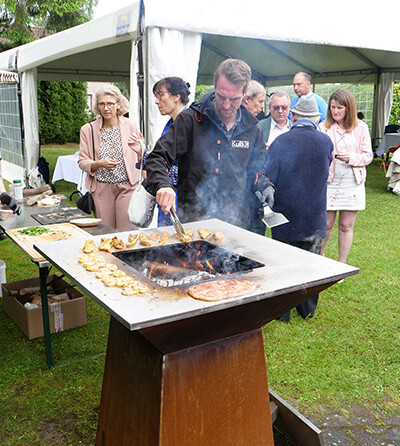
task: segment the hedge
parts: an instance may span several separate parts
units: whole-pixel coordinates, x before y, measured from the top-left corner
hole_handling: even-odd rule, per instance
[[[87,108],[87,82],[54,81],[38,81],[39,132],[41,144],[64,144],[68,142],[79,142],[79,132],[82,125],[88,121]]]

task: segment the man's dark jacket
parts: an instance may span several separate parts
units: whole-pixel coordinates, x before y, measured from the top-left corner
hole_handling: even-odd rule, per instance
[[[264,173],[274,185],[276,189],[273,210],[282,213],[288,218],[289,222],[272,229],[272,237],[283,242],[298,241],[308,241],[313,242],[315,238],[323,238],[326,234],[326,207],[327,181],[332,155],[333,145],[330,138],[317,130],[310,121],[302,120],[294,124],[288,132],[276,138],[268,149]],[[303,122],[307,126],[300,126]]]
[[[148,156],[146,166],[149,184],[154,194],[160,187],[172,187],[167,173],[176,158],[178,162],[178,184],[177,188],[178,204],[178,214],[184,222],[200,220],[208,218],[218,218],[244,228],[248,228],[250,223],[251,203],[254,203],[254,189],[263,190],[265,183],[260,171],[264,165],[266,152],[261,129],[256,119],[241,105],[241,119],[234,130],[231,140],[229,141],[219,123],[214,119],[214,92],[206,95],[179,114],[166,134],[158,140],[152,152]]]

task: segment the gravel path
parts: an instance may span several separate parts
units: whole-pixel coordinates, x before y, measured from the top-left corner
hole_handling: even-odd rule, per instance
[[[400,446],[400,413],[393,417],[383,416],[378,419],[367,409],[359,405],[355,405],[347,416],[337,413],[332,413],[320,419],[309,417],[307,418],[322,431],[325,446]],[[297,444],[288,440],[282,435],[274,430],[275,446],[294,446]]]

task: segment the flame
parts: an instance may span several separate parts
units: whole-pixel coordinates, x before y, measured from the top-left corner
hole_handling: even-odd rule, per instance
[[[148,278],[151,278],[152,274],[153,271],[155,267],[155,263],[153,263],[150,269],[148,274]]]
[[[207,266],[209,267],[211,273],[214,269],[212,265],[211,264],[211,263],[207,260],[205,261]]]
[[[200,260],[196,260],[196,262],[195,262],[197,267],[201,270],[205,269],[204,268],[204,267]]]

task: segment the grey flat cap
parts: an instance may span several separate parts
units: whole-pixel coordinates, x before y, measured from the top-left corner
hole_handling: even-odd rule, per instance
[[[310,117],[316,117],[321,115],[318,109],[318,106],[315,98],[311,95],[308,99],[306,96],[301,96],[296,104],[291,111],[293,113],[299,116]]]

